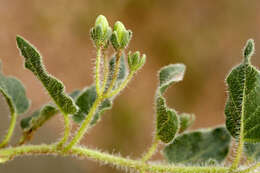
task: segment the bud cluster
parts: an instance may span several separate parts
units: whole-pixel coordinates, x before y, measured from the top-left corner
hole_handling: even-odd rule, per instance
[[[141,56],[139,51],[137,51],[133,53],[129,52],[128,55],[128,63],[130,71],[137,71],[145,64],[146,60],[146,55],[144,54]]]
[[[94,27],[92,28],[90,32],[92,40],[93,40],[96,47],[107,47],[109,42],[111,42],[116,51],[117,50],[120,50],[125,49],[128,45],[130,41],[132,36],[132,32],[130,30],[126,30],[125,26],[119,21],[118,21],[114,24],[113,31],[112,30],[105,16],[101,15],[99,15],[96,20]]]

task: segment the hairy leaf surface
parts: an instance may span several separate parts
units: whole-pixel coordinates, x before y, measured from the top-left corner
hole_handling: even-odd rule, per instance
[[[29,107],[29,101],[26,95],[25,89],[22,83],[17,79],[13,77],[4,76],[2,72],[2,65],[0,61],[0,91],[5,98],[10,108],[11,113],[21,114],[25,112],[26,112]]]
[[[179,128],[179,122],[178,117],[176,111],[167,107],[166,101],[164,97],[163,98],[163,94],[170,85],[182,80],[184,75],[185,70],[185,66],[182,64],[173,64],[167,66],[163,68],[159,71],[159,86],[156,95],[156,115],[157,113],[156,122],[156,132],[157,136],[162,142],[167,143],[173,140],[173,139]]]
[[[228,153],[230,144],[231,138],[228,132],[225,127],[219,127],[209,130],[204,130],[196,131],[185,133],[175,138],[173,142],[169,144],[165,147],[163,152],[165,156],[169,163],[175,163],[192,165],[193,164],[207,164],[209,161],[214,160],[220,163],[225,159]]]
[[[233,69],[226,79],[228,86],[228,91],[229,97],[228,97],[225,109],[226,119],[226,124],[227,128],[231,134],[234,138],[239,139],[239,137],[243,137],[244,141],[249,142],[255,142],[260,141],[260,74],[258,70],[252,65],[251,66],[250,58],[253,53],[254,49],[254,45],[253,40],[249,40],[245,48],[244,53],[244,59],[242,63]]]
[[[194,114],[182,113],[179,115],[180,125],[179,133],[181,133],[185,131],[190,127],[191,127],[195,120],[195,118]]]
[[[24,133],[31,133],[39,128],[51,118],[60,112],[58,108],[54,105],[50,103],[43,106],[39,109],[33,112],[32,115],[22,119],[20,123],[20,125]],[[69,94],[74,100],[80,94],[80,90],[76,90]]]
[[[77,108],[73,101],[71,97],[70,97],[64,92],[65,88],[62,82],[57,79],[49,74],[46,71],[42,62],[42,58],[38,51],[27,41],[21,37],[17,35],[17,45],[21,52],[21,54],[25,59],[25,67],[33,72],[34,74],[42,83],[54,101],[64,114],[74,114],[77,110]]]
[[[91,108],[97,97],[96,88],[94,85],[90,87],[85,89],[78,97],[76,100],[76,103],[77,105],[80,109],[77,113],[73,115],[73,120],[78,123],[80,123],[84,120],[86,116],[89,112]],[[98,108],[90,124],[93,125],[97,123],[100,118],[100,115],[106,110],[111,109],[112,105],[112,101],[108,99],[107,99],[103,101]]]
[[[244,146],[244,152],[249,159],[253,161],[259,162],[260,160],[260,143],[245,143]]]

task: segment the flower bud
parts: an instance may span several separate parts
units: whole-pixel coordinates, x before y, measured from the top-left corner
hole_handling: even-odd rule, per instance
[[[112,29],[111,29],[107,20],[105,16],[101,15],[99,15],[96,20],[94,27],[92,28],[90,33],[93,40],[96,46],[99,47],[103,46],[106,47],[108,45],[109,39],[111,35]]]
[[[130,30],[126,30],[125,26],[119,21],[117,21],[114,26],[112,36],[111,34],[111,39],[110,39],[113,46],[116,50],[122,49],[126,48],[130,41],[132,36],[132,32]]]
[[[138,71],[144,64],[146,60],[146,56],[144,53],[141,58],[140,56],[140,53],[141,52],[137,51],[134,53],[129,52],[128,55],[128,63],[130,71]]]

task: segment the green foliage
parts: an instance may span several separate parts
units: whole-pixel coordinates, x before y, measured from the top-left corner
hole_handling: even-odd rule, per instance
[[[221,163],[226,157],[228,153],[231,139],[229,134],[225,127],[219,127],[209,130],[204,130],[196,131],[185,133],[179,136],[171,143],[167,145],[164,149],[164,155],[167,159],[169,163],[187,164],[198,165],[202,164],[206,164],[214,160],[218,163]]]
[[[20,114],[26,112],[29,107],[29,100],[27,99],[25,89],[22,83],[17,79],[13,77],[4,76],[2,72],[2,65],[0,61],[0,91],[5,98],[10,108],[11,113]]]
[[[31,115],[21,120],[20,125],[23,131],[25,136],[29,136],[55,115],[59,113],[60,112],[58,108],[54,105],[50,103],[43,106],[39,109],[34,111]],[[77,98],[81,91],[79,90],[75,90],[75,91],[70,94],[70,95],[74,100]]]
[[[72,114],[76,112],[77,108],[73,101],[71,97],[70,97],[65,93],[64,92],[64,87],[63,83],[47,73],[42,63],[42,59],[40,55],[36,49],[27,41],[18,35],[16,39],[17,41],[17,45],[21,52],[21,54],[25,59],[25,67],[33,72],[36,77],[40,80],[52,98],[63,113],[68,114]]]
[[[48,120],[53,116],[59,112],[56,108],[55,106],[47,104],[40,109],[42,110],[37,110],[30,116],[21,120],[21,127],[25,133],[31,133],[40,127]]]
[[[170,85],[180,81],[183,79],[184,74],[185,70],[185,66],[182,64],[173,64],[162,68],[159,72],[159,87],[158,87],[155,99],[156,99],[156,134],[161,141],[165,143],[170,143],[168,142],[172,141],[179,129],[179,119],[175,110],[171,109],[167,107],[165,97],[164,99],[163,94]]]
[[[86,116],[89,112],[95,101],[97,99],[97,95],[95,86],[90,86],[90,87],[85,89],[78,97],[76,100],[76,103],[77,105],[80,109],[77,113],[73,115],[73,120],[78,123],[80,123],[84,120]],[[90,124],[93,125],[95,125],[98,121],[100,119],[100,115],[103,115],[101,114],[105,112],[104,111],[112,108],[112,101],[109,99],[105,99],[100,105],[97,110]]]
[[[192,126],[195,120],[195,115],[193,114],[183,113],[179,115],[180,125],[179,133],[181,133],[185,131],[190,127]]]
[[[244,59],[242,63],[233,69],[226,79],[228,86],[228,90],[229,96],[226,105],[225,109],[226,119],[226,124],[227,128],[233,137],[237,139],[242,135],[245,142],[253,142],[260,141],[260,132],[259,134],[260,126],[260,98],[260,74],[258,70],[250,63],[250,58],[253,53],[254,49],[254,44],[252,40],[249,40],[244,50]]]
[[[112,31],[106,18],[100,14],[91,30],[90,35],[95,45],[97,52],[93,84],[81,91],[77,90],[69,95],[65,93],[64,85],[45,70],[40,53],[27,41],[18,35],[16,41],[21,54],[25,59],[25,67],[31,71],[42,83],[53,101],[34,111],[33,114],[23,119],[20,124],[24,134],[16,146],[6,147],[12,137],[16,121],[16,114],[23,114],[29,108],[29,101],[26,97],[25,90],[21,82],[12,77],[6,77],[0,71],[0,91],[5,98],[10,108],[12,115],[8,131],[0,145],[0,163],[4,163],[18,156],[33,154],[52,154],[64,156],[69,155],[87,157],[105,163],[113,164],[118,167],[129,168],[135,172],[146,173],[168,172],[181,173],[250,173],[260,167],[260,162],[250,167],[242,167],[241,158],[243,152],[250,162],[259,162],[260,156],[260,137],[260,72],[251,64],[250,59],[254,52],[254,41],[249,39],[243,51],[244,58],[243,62],[232,70],[226,80],[228,87],[228,97],[225,108],[226,120],[226,127],[222,126],[213,129],[188,131],[195,119],[194,114],[179,113],[167,105],[164,95],[167,89],[173,84],[183,80],[186,65],[180,64],[172,64],[164,67],[158,72],[159,82],[155,97],[156,120],[155,135],[151,146],[141,159],[135,160],[109,154],[83,147],[77,146],[88,130],[98,122],[105,111],[112,108],[112,104],[117,95],[125,88],[134,75],[144,64],[146,60],[146,54],[141,55],[139,51],[133,53],[129,50],[126,62],[125,52],[133,33],[126,29],[121,22],[116,22]],[[47,145],[24,145],[41,126],[58,113],[64,114],[64,134],[60,141]],[[164,146],[163,154],[170,165],[158,164],[147,162],[155,153],[162,142]],[[235,152],[235,157],[230,167],[228,162],[221,164],[227,157],[230,147],[231,135],[239,142]],[[78,128],[71,137],[71,120],[77,123]],[[107,51],[110,41],[114,49],[113,56],[109,56]]]
[[[260,160],[260,143],[245,143],[244,150],[245,153],[249,160],[259,162]]]

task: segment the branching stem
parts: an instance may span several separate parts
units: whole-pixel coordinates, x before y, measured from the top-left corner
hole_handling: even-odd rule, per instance
[[[99,105],[102,101],[102,98],[100,97],[98,97],[93,104],[90,110],[85,119],[78,130],[73,138],[70,142],[65,148],[65,152],[66,151],[70,150],[73,146],[80,142],[80,141],[86,132],[93,117],[94,116]]]
[[[0,144],[0,148],[2,148],[6,146],[10,140],[13,134],[15,127],[16,123],[17,115],[14,111],[11,111],[11,119],[10,123],[9,128],[3,140]]]
[[[19,156],[30,155],[28,154],[39,155],[60,155],[62,156],[67,155],[84,157],[97,160],[103,163],[114,165],[120,168],[126,168],[138,171],[139,170],[143,170],[152,173],[163,173],[167,172],[176,173],[228,173],[228,168],[222,167],[199,167],[191,166],[193,167],[175,166],[171,166],[160,164],[151,164],[143,163],[142,161],[129,159],[105,153],[99,151],[81,147],[72,147],[68,152],[64,153],[60,152],[54,145],[26,145],[28,146],[23,146],[12,148],[8,148],[0,150],[0,161],[5,161],[8,159],[12,159]]]
[[[105,96],[104,94],[104,98],[109,98],[119,93],[126,87],[129,82],[133,77],[135,72],[131,71],[125,80],[120,84],[118,88],[114,90],[109,93],[109,91]]]
[[[64,123],[65,127],[63,139],[62,137],[61,141],[56,145],[60,148],[61,147],[68,141],[70,134],[71,127],[70,122],[69,116],[66,114],[62,116],[64,117]]]

